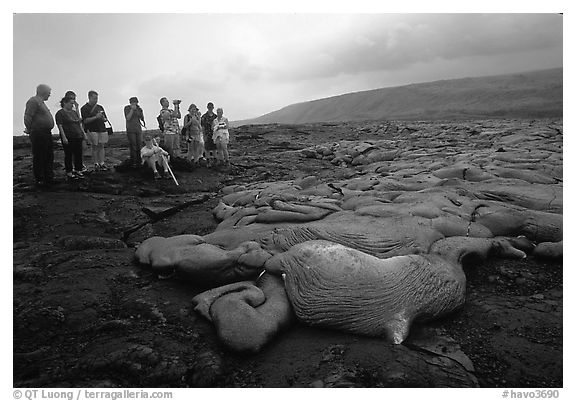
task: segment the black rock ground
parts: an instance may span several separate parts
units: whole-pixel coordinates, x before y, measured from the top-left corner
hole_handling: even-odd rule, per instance
[[[174,278],[162,279],[133,262],[134,246],[152,235],[208,234],[218,225],[210,210],[218,204],[218,190],[227,185],[293,179],[315,174],[320,179],[348,178],[363,174],[359,167],[335,165],[324,159],[301,157],[299,150],[311,145],[345,139],[392,139],[402,135],[403,128],[417,129],[420,123],[414,122],[405,127],[383,122],[328,124],[243,126],[233,130],[231,146],[232,167],[188,169],[186,165],[175,165],[180,187],[167,180],[153,181],[150,173],[129,170],[93,172],[84,181],[65,182],[61,148],[56,151],[56,175],[60,182],[48,189],[38,189],[32,184],[30,148],[26,137],[14,139],[13,200],[13,253],[14,387],[471,387],[562,387],[562,348],[563,279],[561,262],[546,262],[529,257],[522,261],[492,259],[467,265],[467,300],[464,307],[443,319],[415,327],[403,345],[392,345],[379,338],[371,338],[297,325],[284,333],[257,355],[232,354],[218,343],[212,325],[193,312],[190,300],[203,289]],[[125,135],[116,133],[108,146],[107,163],[118,166],[129,155]],[[467,122],[471,129],[498,129],[501,120]],[[445,129],[451,122],[437,122],[439,129]],[[546,127],[555,122],[533,121]]]

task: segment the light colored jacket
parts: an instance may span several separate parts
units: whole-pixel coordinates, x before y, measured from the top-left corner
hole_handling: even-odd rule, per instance
[[[223,116],[220,120],[218,118],[214,119],[213,124],[212,122],[213,135],[216,136],[217,132],[217,131],[221,134],[225,133],[228,134],[228,120],[227,118]]]
[[[144,146],[141,150],[141,154],[142,162],[144,163],[146,159],[154,157],[159,157],[159,155],[164,154],[165,156],[169,154],[161,148],[158,146],[154,145],[150,148],[146,146]]]

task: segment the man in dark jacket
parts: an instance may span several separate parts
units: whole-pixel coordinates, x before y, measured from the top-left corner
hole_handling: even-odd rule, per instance
[[[213,132],[212,128],[212,124],[217,115],[213,112],[214,104],[210,101],[207,105],[207,111],[201,118],[201,124],[203,129],[205,146],[205,156],[208,160],[211,165],[215,162],[215,156],[216,146],[213,140],[212,136]]]
[[[137,97],[131,97],[129,100],[129,105],[125,106],[124,111],[126,122],[126,130],[130,151],[130,161],[133,168],[139,168],[141,164],[141,158],[140,151],[142,147],[142,125],[145,125],[145,122],[142,108],[139,106]]]

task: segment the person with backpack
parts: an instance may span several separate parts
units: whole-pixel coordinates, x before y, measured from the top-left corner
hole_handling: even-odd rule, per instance
[[[191,104],[188,110],[188,114],[184,118],[183,127],[189,145],[188,152],[188,160],[197,165],[203,156],[204,148],[204,140],[202,130],[200,113],[195,104]]]
[[[178,120],[181,116],[179,106],[181,102],[180,100],[173,100],[174,110],[169,109],[169,100],[165,97],[161,97],[160,102],[162,108],[157,118],[164,142],[164,148],[167,150],[171,157],[175,157],[178,145],[180,130]]]
[[[91,144],[92,148],[92,158],[94,163],[95,171],[104,171],[109,169],[105,164],[105,144],[109,142],[109,138],[105,123],[108,121],[104,108],[98,103],[98,99],[99,95],[96,91],[92,90],[88,92],[88,102],[80,109],[81,113],[82,119],[88,140]]]

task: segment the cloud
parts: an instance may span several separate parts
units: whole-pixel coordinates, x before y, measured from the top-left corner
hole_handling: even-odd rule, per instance
[[[95,89],[117,126],[124,125],[123,108],[130,96],[138,96],[147,116],[158,112],[160,97],[181,98],[186,105],[194,101],[201,109],[209,100],[225,107],[230,118],[250,118],[293,103],[355,91],[437,79],[494,74],[524,70],[562,66],[562,16],[553,14],[14,14],[14,124],[21,127],[23,106],[37,84],[43,82],[50,84],[54,91],[48,105],[55,111],[59,108],[57,102],[66,90],[75,90],[83,100],[88,90]]]
[[[209,76],[201,76],[197,75],[189,76],[183,76],[179,74],[171,73],[167,73],[145,80],[137,85],[136,92],[141,93],[148,93],[159,97],[166,96],[182,96],[182,92],[207,91],[220,91],[226,86],[223,81],[213,79]]]
[[[342,30],[339,35],[314,44],[314,49],[303,47],[290,48],[285,53],[285,59],[298,60],[298,64],[286,62],[272,68],[271,76],[284,80],[307,80],[323,77],[345,74],[359,74],[371,71],[384,70],[394,71],[419,63],[429,62],[440,59],[453,60],[469,57],[517,54],[550,47],[556,47],[561,62],[562,30],[562,16],[552,14],[423,14],[402,15],[360,16],[354,29]]]
[[[173,68],[169,71],[133,84],[133,92],[141,94],[147,98],[156,100],[164,96],[171,98],[185,98],[195,102],[199,99],[212,99],[216,97],[228,97],[233,93],[242,90],[246,90],[257,82],[263,80],[266,72],[265,68],[252,62],[248,56],[237,52],[231,52],[224,55],[216,55],[210,58],[200,58],[194,62]]]

